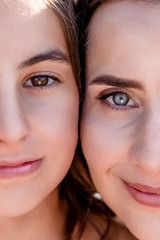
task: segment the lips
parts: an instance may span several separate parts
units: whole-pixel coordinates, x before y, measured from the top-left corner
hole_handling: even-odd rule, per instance
[[[42,159],[24,159],[26,160],[14,161],[0,161],[0,178],[11,178],[23,176],[27,175],[32,173],[38,169],[41,163]]]
[[[126,182],[126,184],[127,184],[135,189],[139,190],[140,191],[145,193],[160,194],[160,187],[155,188],[150,186],[144,185],[138,183],[134,183]]]
[[[135,200],[139,203],[144,205],[152,207],[156,207],[159,208],[160,206],[160,187],[152,187],[150,186],[137,183],[135,183],[127,182],[123,181],[125,187],[134,200]]]

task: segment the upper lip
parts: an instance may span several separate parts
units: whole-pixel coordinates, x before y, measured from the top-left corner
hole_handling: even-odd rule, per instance
[[[160,187],[153,187],[146,185],[138,183],[134,183],[125,181],[123,182],[125,183],[131,187],[142,192],[147,193],[156,194],[160,194]]]
[[[29,158],[15,159],[15,158],[11,160],[0,160],[0,167],[14,167],[19,166],[25,163],[29,162],[33,162],[38,160],[41,158]]]

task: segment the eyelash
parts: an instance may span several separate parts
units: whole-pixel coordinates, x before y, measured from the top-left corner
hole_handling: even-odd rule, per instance
[[[131,94],[124,92],[126,91],[116,90],[110,90],[110,91],[106,93],[106,90],[104,93],[104,91],[98,95],[97,99],[101,101],[104,106],[107,107],[111,108],[113,110],[117,111],[130,110],[134,108],[138,108],[139,106],[134,100],[132,96],[129,95]],[[118,95],[119,93],[122,97],[122,95],[128,98],[128,100],[126,104],[127,105],[119,105],[114,102],[113,97],[115,97],[116,93]],[[127,104],[131,102],[134,102],[128,105]],[[111,97],[110,102],[108,99]]]
[[[23,83],[23,87],[28,88],[34,89],[37,90],[41,90],[50,88],[52,85],[60,83],[60,80],[56,77],[52,75],[46,74],[36,74],[38,75],[34,75],[28,78]],[[48,81],[43,85],[38,84],[38,82],[42,81],[46,81],[44,80]],[[37,85],[34,85],[32,81],[36,80],[34,79],[38,79],[35,81],[37,81]],[[38,80],[39,79],[41,80]]]

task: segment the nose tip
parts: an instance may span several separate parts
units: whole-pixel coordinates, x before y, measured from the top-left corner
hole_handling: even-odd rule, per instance
[[[11,105],[0,108],[0,144],[4,143],[6,144],[13,145],[23,140],[27,137],[28,133],[28,128],[24,113],[21,107],[16,104],[11,103],[13,104]]]
[[[2,130],[0,128],[0,141],[1,143],[14,144],[26,138],[27,134],[25,130],[24,132],[24,128],[23,130],[21,124],[18,123],[20,122],[12,119],[12,122],[11,120],[9,121],[13,123],[9,123],[9,124],[5,122],[6,123],[1,125],[3,125]]]
[[[152,114],[149,118],[145,119],[137,131],[137,133],[133,140],[132,145],[130,148],[130,156],[133,163],[141,169],[146,172],[150,174],[153,174],[160,173],[160,122],[156,120]]]
[[[132,162],[142,170],[147,173],[152,174],[160,173],[160,147],[154,146],[147,143],[142,142],[137,146],[133,147],[131,153],[132,157],[131,155]]]

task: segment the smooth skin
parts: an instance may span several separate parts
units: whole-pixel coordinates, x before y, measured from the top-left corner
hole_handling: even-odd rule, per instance
[[[73,74],[61,25],[55,14],[48,9],[42,0],[32,1],[17,0],[13,1],[3,0],[0,3],[0,53],[1,57],[0,70],[0,165],[9,162],[22,161],[41,159],[41,163],[38,169],[26,175],[7,177],[0,173],[0,225],[1,239],[9,240],[12,239],[32,239],[45,240],[62,239],[64,233],[63,230],[65,218],[65,206],[59,201],[58,194],[58,186],[66,174],[71,164],[74,154],[77,142],[77,136],[79,96],[77,86]],[[61,60],[55,60],[57,53]]]
[[[128,191],[124,182],[144,185],[152,188],[160,188],[160,182],[160,93],[160,4],[131,1],[121,1],[117,3],[101,6],[93,16],[89,25],[89,30],[86,58],[86,95],[83,106],[83,110],[81,120],[81,138],[83,151],[87,161],[93,181],[105,202],[120,218],[134,235],[141,240],[160,240],[160,206],[155,206],[155,202],[159,194],[153,194],[152,202],[154,206],[149,206],[136,200]],[[124,100],[122,105],[118,105],[120,99]],[[149,193],[144,196],[150,199]]]

